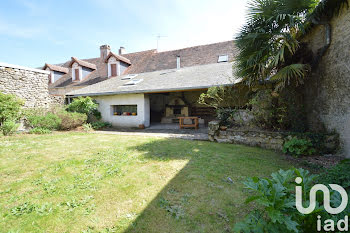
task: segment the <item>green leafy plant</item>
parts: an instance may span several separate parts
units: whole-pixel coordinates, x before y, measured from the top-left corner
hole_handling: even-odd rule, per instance
[[[52,131],[46,128],[45,128],[35,127],[37,128],[33,128],[29,130],[29,133],[32,134],[48,134],[52,133]]]
[[[90,123],[86,123],[82,125],[82,126],[85,132],[86,131],[92,131],[93,129],[92,125]]]
[[[20,99],[14,95],[9,94],[5,94],[1,92],[0,93],[0,129],[4,135],[9,135],[13,133],[17,130],[19,125],[15,123],[17,122],[17,121],[21,116],[22,107],[24,103],[23,100]]]
[[[225,126],[232,126],[234,123],[234,116],[236,112],[236,110],[235,109],[227,108],[218,108],[216,112],[217,116],[217,118],[220,122],[220,125]]]
[[[84,113],[85,114],[88,116],[88,122],[93,122],[101,119],[101,114],[98,110],[98,104],[90,97],[78,97],[73,100],[73,102],[66,107],[67,111],[72,112]]]
[[[350,168],[350,159],[345,159],[333,167],[326,170],[316,179],[317,183],[330,184],[334,183],[340,185],[344,188],[350,191],[350,178],[349,174]]]
[[[0,129],[5,136],[12,135],[14,133],[15,133],[19,126],[19,124],[12,120],[7,120],[3,122],[2,123],[0,127]]]
[[[104,122],[99,121],[91,123],[93,129],[97,130],[100,129],[105,128],[109,128],[113,126],[108,122]]]
[[[79,126],[82,126],[87,120],[87,115],[83,113],[73,112],[68,112],[61,108],[56,108],[51,111],[61,119],[61,123],[59,127],[59,129],[64,130],[68,130],[73,129]]]
[[[296,156],[311,155],[315,154],[316,150],[313,146],[313,144],[308,140],[304,139],[300,139],[296,137],[293,137],[284,143],[283,148],[283,152],[289,154]]]
[[[28,125],[32,127],[33,128],[37,128],[50,130],[54,130],[59,129],[61,123],[61,119],[55,114],[51,112],[48,112],[44,110],[32,110],[27,113],[27,117],[26,117]]]

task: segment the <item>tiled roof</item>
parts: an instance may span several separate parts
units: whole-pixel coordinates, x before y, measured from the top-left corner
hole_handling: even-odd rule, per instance
[[[88,62],[86,61],[81,60],[75,57],[70,58],[72,59],[70,65],[70,66],[75,62],[79,64],[81,66],[89,68],[95,70],[97,69],[96,65]]]
[[[49,64],[46,63],[43,69],[45,70],[47,67],[51,70],[61,72],[67,74],[69,71],[69,69],[65,67],[55,65]]]
[[[232,77],[232,63],[217,63],[211,64],[201,65],[183,68],[141,73],[136,75],[123,75],[119,77],[114,77],[102,82],[97,83],[93,85],[67,93],[67,95],[78,96],[107,95],[133,93],[154,93],[167,91],[190,90],[205,89],[212,86],[231,85],[240,82],[240,79]],[[124,85],[133,80],[137,81],[135,85]],[[132,79],[124,79],[129,77]]]
[[[112,52],[111,51],[105,60],[106,64],[108,61],[108,59],[112,56],[116,58],[117,60],[122,61],[130,65],[131,64],[130,60],[122,56],[116,54]]]
[[[228,55],[229,62],[233,59],[237,52],[235,47],[233,41],[227,41],[212,44],[196,46],[177,50],[158,52],[155,50],[150,50],[132,53],[122,54],[122,57],[128,59],[131,64],[124,72],[124,74],[135,74],[155,71],[172,69],[176,68],[177,64],[176,60],[177,56],[180,56],[181,68],[209,64],[217,64],[219,54],[220,55]],[[71,69],[72,60],[66,62],[62,64],[57,64],[57,66],[68,68],[69,72],[54,83],[49,86],[51,88],[55,88],[80,86],[82,87],[94,84],[108,79],[107,76],[107,66],[104,59],[97,57],[99,58],[83,59],[74,58],[81,63],[78,63],[85,66],[88,64],[93,64],[96,68],[90,75],[79,82],[72,82]]]

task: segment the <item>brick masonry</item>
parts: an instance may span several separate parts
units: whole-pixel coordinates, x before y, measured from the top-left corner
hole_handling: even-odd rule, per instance
[[[305,91],[306,101],[305,105],[308,113],[308,121],[310,128],[316,131],[326,129],[330,132],[334,130],[339,133],[342,146],[342,152],[346,157],[350,157],[350,54],[350,9],[343,9],[340,15],[333,17],[330,23],[332,28],[331,40],[331,44],[327,51],[322,58],[318,66],[317,70],[314,70],[312,75],[306,81],[306,86]],[[318,49],[325,45],[325,30],[323,25],[316,26],[306,37],[305,40],[315,56]]]
[[[63,104],[64,100],[64,96],[55,96],[49,95],[48,86],[48,80],[49,72],[41,70],[34,69],[13,65],[2,63],[0,63],[0,92],[8,94],[14,94],[19,97],[25,101],[24,107],[29,108],[47,108],[57,104]]]

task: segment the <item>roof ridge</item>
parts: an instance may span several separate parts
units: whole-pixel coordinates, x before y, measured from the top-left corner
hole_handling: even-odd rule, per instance
[[[160,54],[158,53],[172,52],[182,50],[193,48],[198,47],[202,47],[210,45],[214,45],[223,43],[232,42],[232,43],[236,40],[226,40],[228,41],[224,41],[212,43],[199,45],[187,47],[178,49],[170,50],[163,51],[159,52],[156,53]]]

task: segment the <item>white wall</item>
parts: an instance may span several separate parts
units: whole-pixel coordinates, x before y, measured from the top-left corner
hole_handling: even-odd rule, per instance
[[[102,116],[102,120],[110,123],[114,126],[121,127],[137,127],[141,124],[145,124],[145,127],[149,127],[150,123],[150,108],[149,99],[147,95],[141,94],[123,94],[121,95],[101,96],[97,96],[93,97],[99,104],[99,110]],[[114,105],[137,105],[137,116],[127,116],[113,115],[112,106]]]

